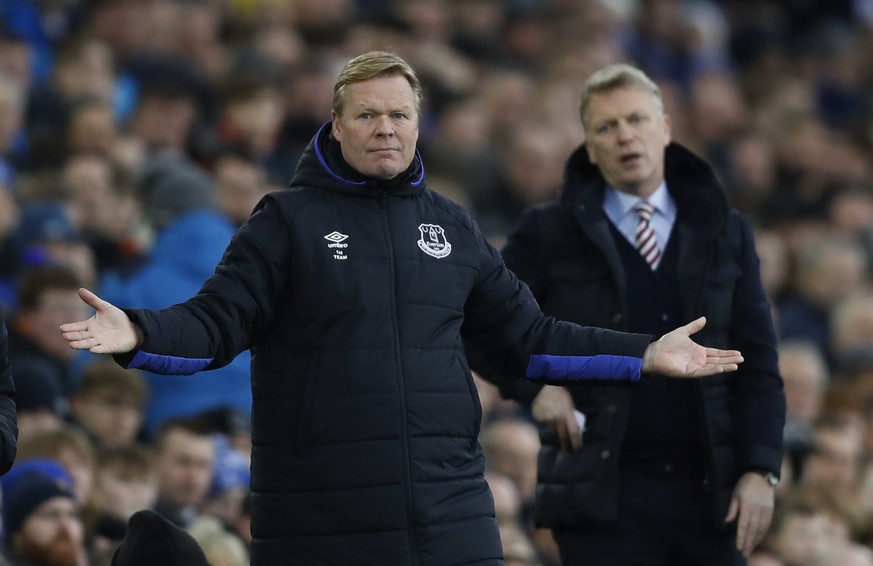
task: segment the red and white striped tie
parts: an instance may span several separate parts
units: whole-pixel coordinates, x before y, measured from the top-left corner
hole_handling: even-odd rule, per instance
[[[650,266],[652,270],[656,269],[661,258],[661,253],[650,221],[654,210],[654,206],[646,201],[642,201],[634,207],[638,214],[638,224],[635,236],[636,243],[636,248]]]

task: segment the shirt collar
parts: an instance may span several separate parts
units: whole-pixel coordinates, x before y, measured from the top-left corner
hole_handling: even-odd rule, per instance
[[[623,217],[628,214],[636,214],[633,209],[640,201],[645,200],[638,196],[623,192],[607,185],[605,192],[603,205],[604,209],[610,210],[616,213],[616,217]],[[647,200],[647,201],[653,205],[656,214],[661,214],[669,217],[673,216],[675,209],[675,204],[667,189],[666,182],[662,182]]]

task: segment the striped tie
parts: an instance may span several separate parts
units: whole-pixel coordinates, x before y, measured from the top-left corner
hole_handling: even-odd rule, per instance
[[[634,207],[638,214],[638,224],[635,236],[636,244],[636,248],[650,266],[652,270],[656,269],[661,258],[661,253],[653,230],[650,223],[651,217],[654,211],[654,206],[646,201],[642,201]]]

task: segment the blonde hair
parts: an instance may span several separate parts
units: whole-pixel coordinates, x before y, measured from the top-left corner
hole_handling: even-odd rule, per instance
[[[421,83],[414,70],[404,59],[393,53],[382,51],[372,51],[358,56],[349,61],[342,70],[334,86],[333,93],[332,109],[338,115],[342,115],[346,93],[346,87],[352,84],[369,80],[377,77],[398,75],[404,77],[409,83],[412,88],[414,96],[415,112],[420,114],[423,97],[423,91]]]
[[[657,107],[663,116],[665,112],[661,91],[657,84],[641,70],[629,64],[621,63],[607,66],[597,71],[587,79],[582,89],[580,99],[579,112],[583,127],[585,123],[585,114],[592,95],[606,92],[625,87],[636,87],[649,91],[655,98]]]

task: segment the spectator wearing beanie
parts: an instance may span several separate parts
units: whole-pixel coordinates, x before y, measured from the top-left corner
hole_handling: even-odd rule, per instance
[[[111,566],[211,566],[201,548],[192,536],[158,513],[150,510],[136,512],[129,520],[125,537],[112,559]]]
[[[6,556],[14,566],[46,565],[51,566],[77,566],[85,556],[83,540],[83,526],[81,521],[79,504],[75,500],[71,484],[50,473],[35,468],[18,475],[9,489],[4,491],[3,515],[6,544]]]

